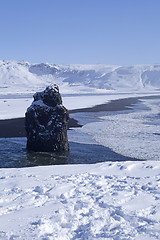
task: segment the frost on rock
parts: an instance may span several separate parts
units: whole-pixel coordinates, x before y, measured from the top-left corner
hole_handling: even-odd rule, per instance
[[[25,126],[27,134],[27,150],[33,151],[48,152],[54,152],[69,151],[69,146],[67,134],[67,131],[69,116],[67,109],[62,105],[62,99],[59,90],[58,86],[54,84],[47,87],[44,91],[35,93],[34,96],[34,100],[31,105],[27,110],[25,117]]]

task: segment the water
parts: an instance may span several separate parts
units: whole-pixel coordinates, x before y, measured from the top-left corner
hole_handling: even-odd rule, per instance
[[[26,138],[0,138],[0,168],[18,168],[25,167],[42,166],[46,165],[69,164],[90,164],[99,162],[110,161],[117,161],[136,160],[134,159],[128,158],[118,154],[112,151],[108,148],[99,145],[93,144],[88,144],[82,143],[70,142],[71,151],[67,153],[61,153],[61,154],[37,152],[30,153],[26,151]]]
[[[136,160],[140,160],[134,158],[126,157],[120,154],[118,154],[106,147],[99,145],[94,141],[92,137],[81,131],[73,130],[68,132],[69,139],[71,151],[67,153],[56,154],[54,153],[44,153],[40,152],[36,153],[30,153],[26,151],[26,138],[0,138],[0,168],[15,168],[28,167],[48,165],[67,164],[91,164],[99,162],[112,161],[119,161]],[[144,124],[153,125],[157,128],[156,126],[160,126],[160,106],[160,99],[155,100],[147,100],[147,108],[143,110],[149,112],[145,115]],[[95,113],[82,113],[72,114],[72,118],[73,117],[78,120],[80,124],[85,124],[93,122],[104,121],[98,117],[106,115],[110,115],[117,114],[116,112],[108,113],[110,112],[102,112],[98,113],[94,112]],[[143,107],[139,104],[139,109],[136,105],[136,112],[141,111]],[[160,132],[155,131],[153,134],[160,136]],[[124,114],[132,112],[132,110],[125,110]],[[152,109],[151,111],[146,109]]]

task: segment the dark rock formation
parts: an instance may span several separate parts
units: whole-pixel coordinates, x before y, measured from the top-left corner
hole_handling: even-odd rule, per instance
[[[68,111],[62,104],[62,100],[60,95],[59,90],[57,85],[52,85],[47,87],[44,91],[35,93],[34,96],[34,100],[30,107],[27,110],[25,117],[25,126],[27,134],[27,149],[31,151],[48,152],[54,152],[69,151],[69,146],[67,134],[67,128],[69,117]]]

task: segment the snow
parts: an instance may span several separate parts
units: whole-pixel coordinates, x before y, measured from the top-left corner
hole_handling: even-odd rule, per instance
[[[117,99],[133,97],[152,95],[156,95],[160,92],[148,92],[144,93],[140,92],[134,93],[120,93],[116,92],[118,93],[98,94],[99,93],[91,94],[73,94],[67,95],[69,94],[64,94],[62,95],[63,105],[69,110],[85,108],[92,107],[96,105],[98,105],[110,102],[112,100],[117,100]],[[24,95],[24,97],[20,96],[22,95],[16,94],[18,95],[1,95],[0,98],[0,110],[1,108],[0,115],[0,119],[8,119],[15,118],[24,117],[27,109],[31,104],[33,102],[33,98],[32,95]]]
[[[159,142],[160,134],[160,121],[159,114],[160,98],[158,99],[147,99],[142,101],[142,103],[138,103],[136,106],[132,106],[133,111],[121,111],[115,114],[110,114],[100,117],[101,121],[95,122],[90,122],[86,124],[82,129],[77,129],[78,132],[82,132],[91,135],[93,139],[97,142],[102,145],[110,148],[114,151],[125,156],[145,160],[160,160]]]
[[[97,65],[58,65],[45,63],[37,64],[31,64],[25,61],[21,62],[11,61],[0,61],[0,94],[17,93],[34,93],[35,91],[44,89],[47,86],[52,83],[58,84],[60,88],[60,92],[63,94],[72,93],[106,93],[109,91],[113,92],[117,90],[122,92],[145,91],[154,91],[160,89],[160,65],[145,65],[125,66],[127,67],[119,66]]]
[[[4,98],[5,99],[0,99],[0,108],[1,110],[0,115],[0,119],[9,119],[23,117],[25,116],[25,113],[27,109],[31,104],[33,100],[32,98],[19,98],[15,99],[15,98],[8,99]]]
[[[130,110],[118,112],[98,113],[78,113],[71,115],[85,125],[81,128],[73,129],[69,135],[69,139],[76,143],[97,144],[109,147],[116,152],[129,157],[136,157],[145,161],[106,162],[93,164],[83,164],[44,166],[25,168],[0,168],[0,240],[28,240],[32,239],[51,240],[102,239],[118,240],[123,239],[151,240],[160,239],[160,158],[158,145],[159,139],[159,109],[160,99],[144,99]],[[121,98],[150,95],[154,96],[159,94],[160,83],[159,79],[160,73],[160,65],[141,65],[128,67],[97,65],[74,65],[68,66],[48,64],[31,64],[26,62],[6,61],[0,61],[0,119],[23,117],[26,110],[33,100],[32,95],[35,91],[40,91],[52,82],[58,84],[62,93],[64,105],[70,109],[87,107]]]
[[[159,227],[160,225],[160,215],[159,211],[160,203],[160,166],[155,162],[122,162],[117,164],[112,162],[100,164],[88,165],[74,165],[60,166],[40,167],[21,169],[1,169],[0,187],[1,198],[0,227],[1,225],[0,239],[159,239],[160,233]]]

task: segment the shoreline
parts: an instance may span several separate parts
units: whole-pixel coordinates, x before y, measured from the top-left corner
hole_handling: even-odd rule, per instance
[[[4,138],[21,137],[26,137],[25,122],[25,118],[14,118],[16,119],[12,119],[0,120],[0,138]],[[68,129],[73,128],[81,127],[83,126],[77,123],[79,122],[75,119],[70,117],[68,125]]]
[[[92,107],[79,109],[69,110],[69,114],[75,113],[86,112],[95,112],[114,111],[118,111],[129,110],[133,108],[131,107],[144,99],[151,99],[160,98],[160,96],[156,94],[156,96],[155,96],[133,97],[114,100],[111,100],[110,102],[103,104],[97,105]],[[0,138],[4,138],[21,137],[26,137],[25,124],[25,118],[21,117],[23,118],[8,119],[4,120],[0,120]],[[68,125],[68,129],[73,128],[82,127],[82,125],[80,125],[76,119],[70,117]]]

